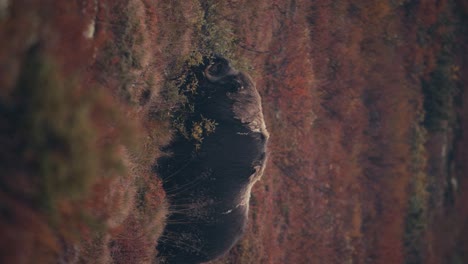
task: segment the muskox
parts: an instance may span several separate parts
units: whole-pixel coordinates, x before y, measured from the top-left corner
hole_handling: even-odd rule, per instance
[[[197,263],[209,261],[219,257],[229,251],[242,235],[246,227],[252,186],[261,178],[265,167],[268,135],[263,116],[260,96],[252,80],[248,75],[233,68],[226,59],[219,57],[206,59],[203,66],[193,69],[197,82],[197,90],[191,100],[191,117],[202,117],[215,123],[215,128],[197,144],[180,134],[167,148],[171,155],[158,160],[157,172],[162,179],[169,203],[169,213],[165,229],[158,243],[159,258],[164,263]],[[195,123],[188,118],[185,124]]]

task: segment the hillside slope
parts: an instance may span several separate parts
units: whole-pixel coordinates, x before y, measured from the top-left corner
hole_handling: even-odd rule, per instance
[[[468,197],[468,94],[465,89],[468,82],[467,29],[468,2],[463,0],[421,1],[360,1],[356,3],[300,0],[272,1],[227,0],[171,1],[129,0],[47,1],[0,1],[0,39],[7,40],[0,43],[0,230],[0,263],[154,263],[156,241],[162,231],[167,210],[161,184],[153,169],[177,127],[172,114],[184,99],[177,90],[188,66],[200,63],[202,56],[216,53],[230,59],[236,67],[252,74],[262,98],[267,126],[271,134],[268,165],[262,180],[254,186],[248,231],[228,255],[212,263],[468,263],[468,209],[464,203]]]

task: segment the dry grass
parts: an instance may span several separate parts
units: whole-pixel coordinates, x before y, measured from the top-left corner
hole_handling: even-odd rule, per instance
[[[236,67],[252,74],[263,97],[266,122],[271,133],[270,160],[264,177],[253,189],[249,227],[242,241],[226,256],[212,263],[371,263],[463,262],[462,250],[442,243],[451,239],[462,241],[448,221],[462,221],[466,210],[455,200],[464,193],[453,193],[456,211],[447,217],[434,217],[446,207],[432,208],[428,201],[437,200],[445,179],[432,179],[426,168],[437,147],[425,145],[426,140],[433,143],[436,133],[454,133],[460,115],[454,98],[464,77],[462,64],[455,54],[461,54],[461,22],[455,19],[460,11],[453,11],[459,1],[420,2],[402,1],[316,3],[299,0],[284,1],[210,0],[191,1],[109,0],[54,3],[48,1],[11,1],[9,10],[0,10],[0,38],[10,40],[0,45],[0,57],[8,67],[0,66],[0,164],[2,168],[0,195],[0,228],[4,238],[0,243],[0,262],[19,263],[33,259],[38,262],[149,263],[154,261],[156,241],[163,229],[166,210],[163,190],[152,168],[177,127],[173,113],[186,99],[178,93],[190,67],[199,64],[204,56],[216,53],[231,59]],[[203,133],[196,126],[179,128],[195,139],[202,140]],[[454,160],[460,163],[465,152],[453,145]],[[93,20],[96,27],[92,38],[82,37]],[[41,48],[38,56],[27,53],[37,43]],[[462,175],[464,167],[451,165],[450,170]]]
[[[43,263],[54,261],[96,263],[110,263],[121,249],[139,243],[138,253],[129,251],[128,260],[133,256],[154,257],[154,250],[157,238],[163,229],[165,214],[164,195],[151,169],[159,153],[158,148],[170,138],[170,132],[162,130],[155,141],[153,129],[163,121],[152,121],[149,115],[153,89],[150,77],[153,73],[154,54],[148,54],[152,32],[146,27],[141,27],[142,13],[145,9],[142,2],[133,2],[130,6],[125,0],[110,3],[96,2],[98,6],[80,9],[80,5],[66,4],[59,6],[69,12],[66,16],[54,9],[54,5],[46,4],[40,8],[14,3],[12,11],[22,6],[31,17],[20,18],[26,20],[39,16],[42,26],[50,26],[49,31],[40,31],[31,44],[37,45],[20,57],[9,58],[13,63],[20,58],[25,58],[18,68],[19,74],[16,83],[2,77],[8,88],[2,97],[2,142],[9,137],[7,133],[14,133],[16,139],[2,148],[2,166],[6,174],[2,178],[2,208],[11,213],[12,221],[2,221],[1,227],[8,241],[15,240],[19,243],[2,244],[1,252],[2,262],[19,263],[33,259]],[[89,23],[76,19],[83,10],[95,13],[86,16],[87,21],[94,19],[97,26],[93,39],[87,39],[82,35]],[[76,37],[76,42],[70,45],[71,38],[46,40],[48,35]],[[17,252],[21,246],[23,254],[6,254],[6,252]],[[115,8],[116,13],[106,13],[106,8]],[[13,35],[16,39],[27,38],[32,36]],[[23,222],[26,218],[31,221],[26,229]],[[141,233],[140,237],[133,237],[135,229]],[[123,242],[123,237],[129,233],[133,235]],[[11,23],[23,22],[10,17]],[[48,9],[51,17],[42,16]],[[28,242],[36,245],[26,249]],[[87,67],[93,70],[89,72],[81,70]],[[30,24],[24,23],[28,33]],[[76,50],[75,45],[84,48]],[[54,49],[56,44],[61,49]]]

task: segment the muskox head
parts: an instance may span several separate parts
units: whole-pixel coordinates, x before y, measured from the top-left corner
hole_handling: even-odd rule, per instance
[[[163,181],[163,186],[166,192],[170,206],[170,212],[165,230],[158,243],[159,257],[169,263],[199,263],[214,259],[224,254],[239,240],[246,226],[251,188],[263,173],[266,157],[266,147],[268,136],[263,116],[260,96],[249,76],[234,69],[226,59],[219,57],[208,59],[202,67],[193,69],[198,84],[197,91],[192,93],[189,101],[192,111],[185,121],[187,125],[193,124],[196,118],[202,118],[216,124],[215,128],[204,136],[195,148],[191,139],[182,133],[166,148],[172,155],[158,160],[157,171]]]

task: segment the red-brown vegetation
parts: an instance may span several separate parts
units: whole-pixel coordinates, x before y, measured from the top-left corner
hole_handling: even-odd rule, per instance
[[[156,241],[162,229],[165,210],[163,189],[152,169],[161,149],[171,138],[170,112],[178,101],[177,94],[159,94],[170,91],[170,79],[178,76],[183,60],[195,64],[207,50],[225,53],[235,65],[251,72],[262,96],[267,127],[271,134],[268,165],[262,180],[255,186],[252,195],[249,227],[244,237],[227,256],[212,263],[461,263],[467,262],[467,169],[468,110],[466,40],[468,3],[462,0],[424,1],[362,1],[358,2],[289,0],[285,1],[195,1],[104,0],[98,1],[10,1],[8,9],[0,9],[0,39],[5,40],[0,45],[0,184],[0,263],[54,262],[149,263],[154,259]],[[57,149],[30,140],[31,132],[13,122],[11,109],[41,110],[25,116],[39,119],[39,130],[59,142]],[[42,155],[65,176],[63,180],[40,176]],[[25,71],[36,46],[38,69]],[[17,96],[22,83],[30,90],[25,96]],[[24,76],[29,80],[42,80],[41,84],[22,82]],[[29,107],[28,102],[39,102],[37,108]],[[27,142],[34,142],[34,148],[25,147]],[[25,125],[30,119],[17,118]],[[94,22],[94,32],[87,31]],[[82,175],[78,179],[66,175]],[[50,199],[40,196],[44,191]],[[55,89],[46,89],[52,83]]]
[[[394,263],[428,261],[435,255],[445,254],[443,247],[436,247],[424,242],[431,231],[431,227],[409,239],[406,233],[417,232],[408,227],[408,217],[411,213],[410,200],[413,195],[426,195],[414,181],[426,173],[424,139],[413,135],[420,133],[421,115],[424,111],[421,79],[426,79],[436,66],[441,45],[440,38],[445,26],[440,22],[447,12],[453,12],[453,3],[440,3],[426,2],[422,4],[383,2],[305,4],[298,0],[287,3],[278,3],[257,12],[264,12],[262,19],[269,20],[269,28],[261,27],[263,35],[270,35],[275,37],[258,40],[247,33],[241,39],[252,40],[243,51],[244,55],[251,58],[258,72],[257,85],[262,92],[268,124],[272,135],[270,163],[262,183],[255,187],[251,230],[239,246],[227,259],[229,263],[297,263]],[[423,221],[436,225],[444,220],[436,220],[437,210],[426,211]],[[260,18],[254,17],[252,24],[261,26]],[[431,39],[430,43],[420,43],[424,38]],[[441,244],[449,238],[438,237]],[[251,251],[260,251],[243,259]],[[456,214],[465,219],[461,210]],[[439,263],[447,258],[439,256]],[[429,30],[436,28],[437,34]],[[444,248],[455,248],[451,245]]]

